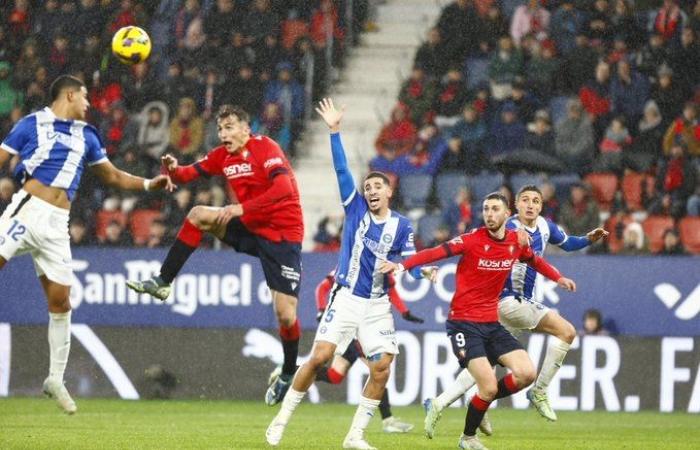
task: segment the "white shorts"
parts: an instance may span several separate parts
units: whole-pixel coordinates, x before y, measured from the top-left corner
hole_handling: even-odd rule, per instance
[[[61,285],[70,286],[72,282],[72,278],[70,240],[68,231],[69,211],[50,204],[29,194],[23,189],[13,195],[12,200],[0,218],[0,256],[8,261],[13,257],[28,253],[32,256],[37,276],[45,275],[50,280]]]
[[[549,311],[549,308],[541,303],[526,299],[519,300],[511,296],[500,299],[498,312],[499,316],[499,320],[509,331],[518,330],[530,330],[534,329]]]
[[[328,306],[320,321],[314,341],[325,341],[336,345],[336,354],[343,354],[353,339],[357,338],[365,356],[370,357],[382,353],[399,354],[393,318],[391,311],[391,305],[387,296],[376,299],[367,299],[352,295],[347,288],[334,286]]]

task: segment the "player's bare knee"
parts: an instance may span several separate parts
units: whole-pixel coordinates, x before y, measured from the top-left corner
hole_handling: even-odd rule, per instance
[[[387,382],[390,375],[390,364],[386,364],[379,362],[372,366],[370,372],[370,376],[373,381],[378,384],[384,384]]]
[[[494,382],[490,382],[483,385],[484,386],[479,386],[478,391],[479,397],[486,401],[493,401],[498,393],[498,386],[494,379]]]
[[[203,213],[205,209],[203,206],[197,205],[192,208],[188,213],[187,218],[192,224],[201,229],[203,225]]]
[[[565,320],[564,325],[559,332],[557,337],[561,340],[569,344],[573,343],[576,336],[576,330],[574,326],[569,322]]]
[[[69,296],[61,295],[57,295],[55,296],[49,296],[48,301],[49,311],[55,313],[63,313],[67,312],[71,310],[71,306]]]
[[[296,312],[291,308],[279,308],[275,310],[275,311],[278,322],[281,327],[288,328],[294,325],[296,321]]]
[[[527,387],[535,381],[537,374],[535,369],[533,365],[529,364],[518,367],[513,369],[513,375],[518,386],[520,389]]]
[[[311,356],[307,362],[311,367],[315,369],[324,365],[333,357],[333,350],[325,347],[318,347],[318,346],[314,348]]]

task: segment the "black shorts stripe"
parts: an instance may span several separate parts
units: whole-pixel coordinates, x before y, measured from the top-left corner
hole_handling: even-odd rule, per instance
[[[15,216],[19,213],[21,209],[29,200],[32,196],[31,194],[27,194],[20,202],[15,210],[11,215],[10,218],[14,217]]]
[[[327,310],[331,307],[334,300],[338,292],[342,286],[336,283],[333,288],[329,297],[329,302],[326,308]]]

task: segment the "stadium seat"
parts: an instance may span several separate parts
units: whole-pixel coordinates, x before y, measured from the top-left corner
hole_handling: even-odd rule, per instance
[[[545,180],[544,176],[533,174],[515,174],[510,177],[510,184],[513,190],[513,193],[516,194],[523,186],[528,185],[534,185],[539,187]]]
[[[465,63],[465,71],[467,86],[470,90],[476,89],[482,82],[488,82],[488,70],[489,60],[486,58],[468,58]]]
[[[466,175],[448,173],[440,175],[436,178],[436,190],[438,199],[442,208],[446,208],[453,203],[460,189],[467,186],[467,179]]]
[[[609,211],[615,197],[618,186],[618,179],[616,175],[612,173],[591,173],[585,177],[585,181],[591,186],[593,195],[597,201],[601,210]]]
[[[439,214],[431,214],[429,215],[425,215],[418,220],[418,236],[423,246],[425,246],[430,243],[433,239],[433,233],[439,226],[443,224],[443,217]]]
[[[136,245],[143,245],[148,240],[150,227],[153,221],[161,217],[161,210],[140,209],[132,212],[129,217],[129,227],[132,234],[133,240]]]
[[[649,244],[649,248],[652,253],[659,253],[663,248],[663,236],[667,229],[674,227],[674,221],[671,216],[657,215],[651,215],[641,224],[648,239]]]
[[[482,172],[479,174],[468,178],[468,184],[471,190],[473,201],[479,204],[479,210],[481,207],[481,202],[486,195],[497,190],[504,182],[504,178],[502,174],[498,172]]]
[[[633,172],[629,172],[622,178],[621,186],[623,197],[628,210],[633,211],[643,210],[644,208],[643,202],[644,192],[651,193],[653,192],[655,180],[653,176],[646,174]]]
[[[425,207],[432,188],[433,178],[431,175],[408,175],[400,177],[399,182],[401,197],[403,204],[406,209],[423,208]]]
[[[689,253],[700,254],[700,217],[684,217],[679,224],[680,238],[684,247]]]
[[[557,124],[561,121],[566,118],[567,109],[567,105],[569,101],[576,97],[558,96],[552,98],[549,103],[549,110],[552,124]]]
[[[95,217],[95,232],[96,236],[100,239],[104,239],[106,234],[105,233],[106,228],[111,222],[116,221],[123,226],[125,226],[127,222],[127,215],[123,212],[121,210],[115,211],[99,210]]]
[[[609,233],[607,240],[608,248],[611,253],[617,253],[621,250],[623,245],[622,236],[622,231],[626,225],[633,221],[632,216],[624,216],[620,217],[613,214],[605,223],[604,227]],[[617,229],[619,224],[621,224],[619,233]]]

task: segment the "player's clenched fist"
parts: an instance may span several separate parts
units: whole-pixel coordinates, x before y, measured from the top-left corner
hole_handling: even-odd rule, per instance
[[[592,243],[597,241],[604,237],[607,237],[610,233],[602,228],[595,228],[595,229],[586,234],[586,236]]]
[[[561,277],[557,282],[558,286],[569,291],[574,292],[576,291],[576,285],[574,281],[570,279],[565,277]]]

